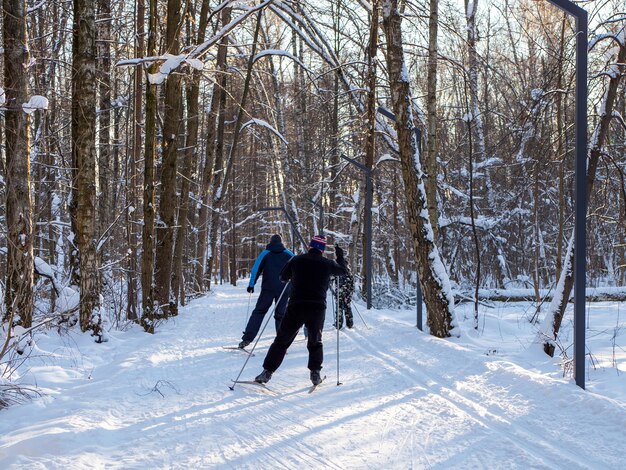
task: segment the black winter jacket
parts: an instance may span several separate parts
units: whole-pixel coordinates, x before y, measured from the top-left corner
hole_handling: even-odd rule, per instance
[[[338,257],[337,262],[331,260],[324,257],[317,249],[312,249],[307,253],[295,256],[285,266],[280,274],[281,280],[286,281],[291,280],[291,293],[289,301],[289,305],[302,304],[326,307],[326,294],[328,289],[331,276],[336,276],[343,275],[347,273],[346,263],[344,257]]]

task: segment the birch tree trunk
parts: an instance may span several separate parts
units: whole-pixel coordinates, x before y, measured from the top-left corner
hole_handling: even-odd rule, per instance
[[[139,63],[134,71],[133,135],[133,144],[128,179],[128,201],[133,210],[127,210],[127,230],[129,255],[128,260],[127,295],[127,319],[136,321],[139,317],[138,306],[138,288],[137,281],[138,259],[138,244],[139,234],[137,230],[139,224],[138,211],[138,186],[140,182],[138,171],[138,163],[141,159],[143,101],[142,96],[143,66]],[[145,0],[138,0],[135,28],[135,56],[140,57],[144,54]]]
[[[98,34],[97,45],[98,59],[97,63],[98,73],[98,79],[97,83],[99,88],[98,103],[98,121],[99,125],[98,138],[98,150],[99,186],[98,197],[99,233],[104,234],[112,220],[111,216],[114,212],[113,206],[110,202],[112,198],[111,190],[108,189],[112,178],[111,169],[111,91],[112,87],[111,66],[111,9],[110,0],[97,0],[98,13],[97,30]]]
[[[5,295],[6,308],[4,321],[11,319],[13,323],[29,328],[32,322],[33,296],[33,244],[32,203],[30,173],[30,117],[21,108],[22,103],[28,102],[28,79],[27,74],[29,59],[26,19],[26,2],[22,0],[3,0],[4,81],[6,104],[8,109],[5,113],[6,179],[7,268]]]
[[[146,82],[145,129],[144,182],[143,204],[142,255],[142,270],[141,275],[142,297],[142,325],[147,332],[154,332],[154,323],[156,312],[154,304],[154,241],[155,207],[156,202],[155,193],[156,128],[157,98],[156,85]],[[149,25],[147,55],[152,56],[156,55],[157,34],[157,0],[149,0]],[[151,65],[148,70],[150,74],[156,72],[156,65]]]
[[[398,0],[383,0],[383,27],[387,41],[387,63],[393,108],[396,118],[395,126],[398,138],[398,144],[407,205],[407,217],[416,256],[416,263],[428,312],[428,324],[431,334],[438,337],[449,337],[452,330],[457,327],[454,315],[454,303],[449,278],[433,238],[433,233],[427,210],[427,200],[420,160],[419,144],[414,131],[412,103],[407,71],[404,60],[401,26],[401,17],[398,11]]]
[[[80,324],[82,332],[90,330],[98,343],[104,340],[100,310],[100,288],[96,241],[97,218],[96,213],[96,40],[95,3],[89,0],[74,0],[73,61],[72,90],[72,129],[73,191],[75,227],[75,233],[79,254],[80,280]]]
[[[428,211],[433,230],[434,238],[436,242],[439,240],[439,214],[437,202],[437,178],[438,174],[437,161],[437,78],[438,52],[438,0],[430,0],[429,33],[428,58],[427,65],[428,69],[427,76],[427,90],[426,105],[427,117],[426,170],[427,174],[426,183],[426,191],[428,202]]]
[[[495,207],[492,200],[493,194],[491,180],[488,167],[484,166],[486,155],[486,149],[484,129],[482,115],[479,104],[479,99],[478,76],[479,72],[477,46],[478,38],[478,34],[476,22],[476,16],[478,0],[465,0],[465,4],[467,28],[467,42],[468,62],[467,71],[470,96],[470,113],[474,143],[474,151],[476,165],[482,167],[484,174],[484,187],[481,193],[485,198],[488,203],[488,207]]]

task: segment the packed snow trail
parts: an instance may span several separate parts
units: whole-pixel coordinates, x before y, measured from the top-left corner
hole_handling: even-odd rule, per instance
[[[361,310],[371,328],[367,330],[356,315],[354,329],[340,331],[340,386],[336,386],[336,334],[332,326],[330,303],[326,318],[324,384],[311,394],[305,342],[301,334],[268,385],[273,394],[249,385],[228,389],[247,356],[222,347],[238,343],[245,324],[248,296],[242,283],[239,287],[219,286],[208,296],[192,301],[177,317],[159,326],[155,335],[145,334],[137,327],[125,332],[112,332],[110,342],[96,345],[89,336],[74,332],[59,339],[57,332],[39,335],[27,379],[34,376],[45,395],[30,403],[0,412],[0,469],[118,468],[123,469],[248,469],[543,468],[625,468],[626,410],[624,403],[577,389],[570,380],[551,378],[524,365],[525,356],[515,363],[462,345],[460,340],[439,340],[416,331],[412,312]],[[240,379],[249,381],[262,370],[261,364],[275,332],[271,321]]]

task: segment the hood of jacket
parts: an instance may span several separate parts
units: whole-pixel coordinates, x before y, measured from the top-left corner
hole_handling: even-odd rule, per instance
[[[278,242],[280,243],[271,243],[267,245],[266,246],[266,250],[267,250],[274,253],[280,253],[284,251],[286,249],[282,242]]]

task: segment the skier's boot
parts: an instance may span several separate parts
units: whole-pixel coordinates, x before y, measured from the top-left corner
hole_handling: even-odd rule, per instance
[[[310,378],[314,386],[315,385],[319,385],[322,381],[321,375],[320,374],[320,370],[311,370],[310,374]]]
[[[243,349],[249,345],[250,343],[250,341],[243,340],[239,343],[238,347],[239,349]]]
[[[258,383],[264,384],[268,382],[271,379],[273,372],[266,369],[264,369],[262,373],[257,376],[254,380]]]

